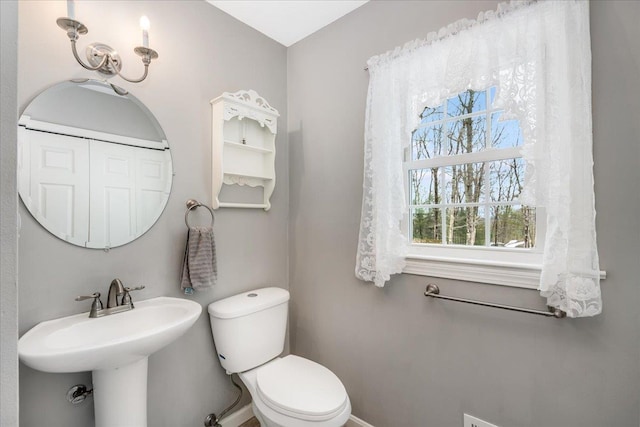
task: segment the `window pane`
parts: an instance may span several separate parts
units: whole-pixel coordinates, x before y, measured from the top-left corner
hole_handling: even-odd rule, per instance
[[[484,207],[453,207],[446,209],[445,227],[446,229],[446,243],[456,245],[484,246],[485,242],[485,232]]]
[[[427,123],[439,120],[442,120],[444,116],[443,111],[443,105],[434,108],[430,107],[426,107],[423,111],[420,116],[421,124]]]
[[[413,243],[434,243],[438,244],[442,243],[442,239],[441,228],[442,224],[441,209],[437,208],[425,209],[427,208],[417,208],[412,211],[412,218],[413,234],[412,239]]]
[[[511,248],[533,247],[535,243],[535,209],[521,206],[519,200],[524,179],[525,162],[521,158],[517,158],[450,165],[475,156],[465,156],[463,160],[458,157],[451,158],[449,165],[437,168],[413,169],[409,171],[408,181],[409,203],[415,207],[410,210],[412,242],[473,246],[499,246]],[[425,108],[420,115],[420,124],[412,135],[411,158],[407,162],[433,158],[441,156],[458,156],[485,151],[480,158],[491,159],[492,148],[499,149],[518,147],[523,143],[521,130],[517,120],[499,121],[505,114],[503,110],[493,111],[488,107],[494,104],[497,94],[497,87],[493,87],[480,91],[469,90],[448,99],[440,106]],[[503,155],[500,151],[496,151],[495,159]]]
[[[492,107],[496,96],[497,89],[495,86],[488,89],[489,91],[490,104]]]
[[[444,203],[476,203],[485,201],[484,192],[484,178],[485,162],[481,163],[473,163],[457,165],[444,168],[445,179],[444,184],[445,189],[444,198]]]
[[[443,134],[443,124],[437,124],[419,128],[414,131],[412,137],[412,155],[411,160],[416,160],[430,158],[441,155],[444,135]]]
[[[535,246],[536,230],[535,208],[518,205],[511,205],[507,206],[495,206],[491,208],[491,228],[490,232],[491,238],[491,246],[496,246],[510,248],[531,248]]]
[[[446,155],[452,155],[475,152],[483,150],[486,146],[486,117],[484,116],[471,117],[459,120],[449,122],[447,126],[447,140]]]
[[[515,158],[492,162],[490,163],[490,174],[489,178],[490,184],[490,201],[494,202],[513,201],[518,200],[521,192],[524,181],[524,177],[525,161],[521,158]]]
[[[469,90],[447,100],[447,115],[450,117],[458,116],[486,110],[486,91],[477,91]]]
[[[522,136],[518,120],[513,120],[499,121],[505,111],[499,111],[491,115],[491,133],[492,137],[491,146],[494,148],[506,148],[520,146],[522,143]]]
[[[409,176],[411,193],[410,194],[410,204],[416,205],[427,204],[436,204],[441,202],[440,189],[438,186],[439,181],[438,168],[434,168],[432,169],[425,169],[409,170]]]

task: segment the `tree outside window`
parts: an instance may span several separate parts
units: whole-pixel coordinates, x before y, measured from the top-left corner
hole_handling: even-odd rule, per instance
[[[447,100],[441,105],[434,107],[426,107],[420,115],[420,124],[413,133],[411,146],[405,166],[408,173],[408,192],[411,211],[410,232],[412,243],[519,248],[531,248],[535,246],[535,209],[519,204],[519,198],[524,182],[524,163],[517,149],[523,143],[517,120],[500,120],[504,112],[492,107],[496,88],[481,91],[469,90]]]

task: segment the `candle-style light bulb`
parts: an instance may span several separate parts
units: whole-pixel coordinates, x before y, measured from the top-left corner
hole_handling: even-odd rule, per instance
[[[67,14],[68,18],[73,19],[75,19],[75,4],[74,0],[67,0]]]
[[[147,16],[142,16],[140,19],[140,26],[142,30],[143,42],[143,47],[149,48],[149,34],[150,22]]]

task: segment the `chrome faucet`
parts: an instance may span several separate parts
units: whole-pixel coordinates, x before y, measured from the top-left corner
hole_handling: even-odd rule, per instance
[[[75,298],[76,301],[80,301],[92,298],[94,300],[92,304],[89,316],[91,318],[95,318],[131,310],[135,308],[132,300],[130,294],[131,291],[141,290],[145,288],[145,286],[141,286],[133,288],[125,287],[120,279],[115,278],[111,283],[109,289],[107,303],[107,308],[103,308],[103,305],[100,299],[100,293],[96,292],[91,295],[79,296]],[[120,301],[118,301],[118,297],[122,297]]]
[[[107,305],[107,309],[119,306],[120,305],[118,302],[117,297],[123,296],[125,292],[124,285],[120,279],[116,278],[111,282],[108,293]]]

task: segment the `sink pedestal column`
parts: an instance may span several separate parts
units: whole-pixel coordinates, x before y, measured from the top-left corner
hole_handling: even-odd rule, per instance
[[[148,356],[136,362],[118,368],[92,371],[93,392],[95,413],[95,427],[147,427],[147,388]]]

